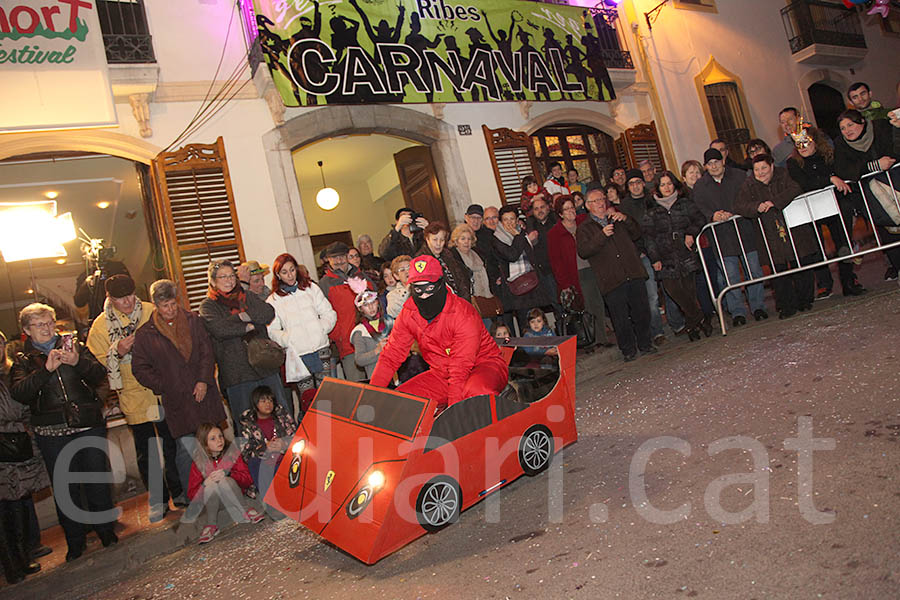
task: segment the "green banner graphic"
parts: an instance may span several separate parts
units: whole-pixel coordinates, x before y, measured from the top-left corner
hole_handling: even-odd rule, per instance
[[[541,101],[574,100],[611,100],[616,97],[603,56],[610,48],[596,30],[607,25],[601,20],[595,21],[581,8],[518,0],[460,1],[434,0],[253,0],[261,47],[285,106],[303,106],[325,104],[453,102],[530,100]]]

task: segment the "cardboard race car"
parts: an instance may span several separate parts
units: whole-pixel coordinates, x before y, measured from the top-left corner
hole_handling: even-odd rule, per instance
[[[434,532],[455,521],[463,511],[522,475],[536,475],[548,467],[555,453],[578,439],[574,420],[576,338],[518,338],[501,348],[510,364],[510,384],[499,396],[475,396],[456,403],[435,417],[435,405],[431,400],[368,385],[327,378],[320,387],[279,466],[264,501],[368,565],[372,564],[428,532]],[[535,359],[522,351],[521,346],[557,347],[558,355]]]

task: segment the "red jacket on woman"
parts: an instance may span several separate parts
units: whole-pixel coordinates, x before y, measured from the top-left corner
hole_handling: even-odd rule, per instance
[[[580,297],[583,298],[579,280],[576,253],[576,239],[564,226],[560,217],[556,225],[547,233],[548,252],[551,268],[556,281],[558,290],[561,291],[570,287],[574,288]],[[576,226],[581,224],[589,216],[585,214],[576,216]]]

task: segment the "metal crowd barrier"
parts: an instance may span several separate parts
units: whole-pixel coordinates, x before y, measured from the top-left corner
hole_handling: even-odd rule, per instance
[[[804,271],[900,246],[900,241],[884,243],[873,221],[869,203],[876,200],[864,190],[863,186],[868,184],[877,175],[886,174],[895,205],[900,213],[900,199],[893,183],[896,177],[900,182],[900,162],[885,171],[873,172],[861,177],[857,183],[845,182],[852,187],[858,185],[858,191],[851,190],[847,195],[859,192],[875,237],[876,245],[870,248],[854,250],[852,230],[848,230],[837,199],[836,187],[832,185],[797,196],[783,211],[797,267],[777,271],[760,219],[754,219],[760,229],[772,274],[754,278],[750,272],[747,254],[738,224],[745,217],[735,216],[725,221],[708,223],[702,230],[699,237],[708,233],[714,244],[718,265],[709,265],[696,243],[711,297],[715,302],[723,337],[727,335],[723,305],[725,295],[733,290]],[[737,236],[741,251],[742,269],[747,280],[733,282],[729,279],[716,232],[718,227],[733,227]],[[837,216],[847,240],[849,253],[829,259],[825,250],[820,230],[815,222],[832,216]],[[791,229],[808,223],[812,224],[823,260],[806,265],[801,265]],[[716,268],[721,270],[727,284],[716,296],[712,277],[716,277]]]

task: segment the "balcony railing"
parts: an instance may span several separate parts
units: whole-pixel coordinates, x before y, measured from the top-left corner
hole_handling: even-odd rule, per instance
[[[781,10],[784,25],[789,41],[792,53],[795,54],[814,44],[821,44],[853,48],[867,48],[859,16],[856,11],[835,3],[813,0],[795,0]]]
[[[96,1],[108,64],[154,63],[156,62],[144,8],[143,0],[98,0]]]
[[[629,51],[610,49],[604,49],[602,52],[602,56],[607,68],[634,69],[634,66],[631,55]]]

